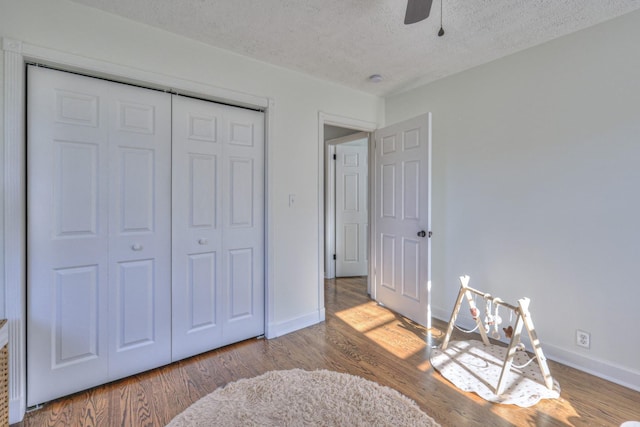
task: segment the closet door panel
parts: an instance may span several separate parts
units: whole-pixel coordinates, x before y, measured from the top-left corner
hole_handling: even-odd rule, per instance
[[[254,300],[254,292],[253,285],[255,281],[254,276],[254,257],[252,248],[237,249],[229,250],[228,255],[228,266],[229,300],[229,306],[228,315],[229,321],[240,320],[248,316],[253,316]]]
[[[189,257],[189,262],[187,288],[187,300],[189,305],[188,310],[190,314],[188,325],[191,332],[206,328],[215,327],[216,323],[216,292],[217,282],[216,278],[217,274],[217,252],[210,252],[191,255]]]
[[[58,71],[30,67],[28,74],[28,231],[27,340],[28,404],[33,405],[170,362],[170,165],[170,95]]]
[[[228,159],[229,172],[228,187],[229,198],[228,199],[229,227],[237,229],[243,228],[252,229],[254,225],[254,206],[255,196],[254,159],[250,158],[245,158],[235,157]]]
[[[111,379],[119,378],[169,363],[171,348],[171,116],[170,95],[140,88],[114,84],[109,91],[112,101],[109,105],[111,121],[110,145],[111,185],[109,197],[110,205],[110,247],[109,258],[111,283],[109,323],[111,332],[109,370]]]
[[[60,237],[85,236],[95,236],[97,231],[98,216],[98,150],[99,146],[93,143],[74,141],[59,141],[54,141],[54,200],[53,212],[55,216],[55,234]]]
[[[264,334],[264,113],[233,107],[228,107],[225,111],[225,134],[226,140],[223,170],[223,204],[224,208],[223,249],[225,266],[223,295],[224,295],[223,345]]]
[[[108,328],[107,323],[108,291],[108,222],[106,213],[108,202],[108,124],[103,89],[91,79],[40,68],[28,67],[27,122],[28,129],[27,156],[28,189],[27,199],[28,230],[27,339],[27,404],[31,406],[108,381]]]
[[[221,346],[221,302],[219,294],[222,267],[221,256],[221,162],[222,152],[221,129],[223,107],[217,104],[173,95],[173,112],[172,241],[172,291],[173,299],[172,332],[173,336],[172,357],[174,361]]]
[[[264,117],[263,113],[175,96],[173,100],[173,253],[173,360],[183,358],[264,333],[264,227],[263,223],[264,189]]]
[[[55,272],[55,281],[53,293],[53,319],[52,338],[54,350],[54,359],[52,364],[57,367],[90,361],[98,357],[98,301],[97,297],[98,281],[97,267],[94,265],[90,266],[59,269]]]

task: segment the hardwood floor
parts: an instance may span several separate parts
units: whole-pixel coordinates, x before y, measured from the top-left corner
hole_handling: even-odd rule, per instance
[[[256,339],[246,341],[48,403],[41,409],[28,413],[24,421],[15,426],[163,426],[192,403],[217,388],[237,379],[256,376],[270,370],[300,368],[309,370],[326,369],[358,375],[396,389],[417,402],[422,409],[444,426],[617,426],[627,420],[640,420],[640,393],[550,361],[551,374],[559,381],[562,390],[560,399],[542,401],[534,407],[525,409],[513,406],[491,404],[472,394],[459,391],[429,366],[429,346],[437,345],[444,335],[446,324],[434,320],[434,328],[429,331],[378,305],[367,297],[364,277],[326,281],[326,322],[272,340]],[[456,339],[469,339],[461,333]]]

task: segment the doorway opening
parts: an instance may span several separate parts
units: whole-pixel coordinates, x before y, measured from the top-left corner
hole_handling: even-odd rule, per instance
[[[373,132],[378,128],[376,123],[346,117],[322,112],[318,113],[318,158],[319,162],[318,199],[319,212],[318,231],[318,301],[322,319],[324,320],[324,307],[326,267],[334,264],[327,261],[333,261],[334,248],[332,243],[328,245],[326,241],[326,219],[335,218],[327,214],[328,210],[326,204],[326,185],[327,167],[332,163],[328,159],[328,146],[327,141],[363,132],[367,135],[368,146],[367,169],[371,164],[371,158],[374,152],[371,148]],[[367,292],[371,295],[372,279],[372,263],[369,263],[367,273]],[[368,244],[368,252],[367,259],[371,261],[371,245]],[[371,215],[371,208],[367,206],[368,215]],[[366,200],[372,200],[369,193]],[[367,186],[370,190],[371,186],[368,181]],[[369,181],[372,174],[368,174]],[[335,278],[335,269],[332,274]],[[370,236],[366,236],[368,241]]]
[[[325,125],[361,131],[370,134],[375,131],[375,137],[369,137],[368,173],[369,177],[368,208],[369,228],[367,290],[371,298],[422,325],[429,327],[431,315],[429,299],[431,285],[430,246],[431,229],[430,225],[431,169],[431,114],[428,113],[378,129],[362,127],[342,118],[327,120],[326,115],[320,113],[320,195],[321,216],[328,220],[326,234],[324,221],[319,221],[320,235],[320,271],[329,270],[333,259],[332,245],[324,243],[332,238],[331,229],[332,210],[330,197],[325,210],[325,186],[331,188],[324,176],[333,176],[325,167],[331,145],[325,137]],[[324,283],[319,285],[320,301],[324,301]],[[336,248],[340,247],[336,238]],[[336,252],[336,262],[339,256]]]
[[[369,162],[369,147],[370,133],[348,128],[329,125],[324,125],[325,153],[325,272],[325,278],[330,279],[341,277],[368,276],[369,260]]]

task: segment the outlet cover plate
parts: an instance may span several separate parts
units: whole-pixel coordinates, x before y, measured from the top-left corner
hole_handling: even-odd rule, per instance
[[[576,330],[576,344],[581,347],[589,349],[590,347],[590,333],[580,330]]]

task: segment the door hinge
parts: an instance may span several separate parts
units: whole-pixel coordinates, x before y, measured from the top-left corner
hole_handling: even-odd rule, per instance
[[[336,260],[336,254],[333,254],[333,260]]]
[[[335,154],[333,154],[333,159],[336,160],[337,159],[337,155]]]

